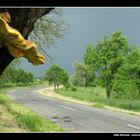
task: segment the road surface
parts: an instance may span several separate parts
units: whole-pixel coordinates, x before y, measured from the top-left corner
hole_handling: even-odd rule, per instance
[[[99,109],[87,106],[58,99],[49,97],[47,96],[41,95],[35,91],[42,88],[35,87],[31,87],[33,88],[22,88],[15,91],[10,90],[12,91],[7,92],[7,95],[12,99],[19,103],[23,104],[34,111],[47,118],[61,127],[69,131],[67,132],[88,133],[140,133],[140,116],[137,116],[123,113],[104,109]]]

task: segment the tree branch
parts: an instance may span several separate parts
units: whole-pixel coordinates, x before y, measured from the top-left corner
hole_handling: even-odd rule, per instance
[[[30,34],[34,27],[34,23],[41,17],[47,14],[53,9],[55,8],[0,8],[0,13],[5,12],[9,12],[11,16],[11,21],[10,26],[14,28],[15,28],[20,31],[21,35],[22,34],[25,39],[27,39],[29,34]],[[1,75],[5,68],[11,63],[14,58],[14,57],[11,56],[5,46],[4,46],[0,48],[0,75]]]

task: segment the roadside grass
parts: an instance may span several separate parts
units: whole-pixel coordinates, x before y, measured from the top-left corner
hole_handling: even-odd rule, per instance
[[[0,104],[0,132],[26,132],[26,130],[22,128],[17,125],[16,120],[11,113],[8,112],[6,107],[5,106]]]
[[[7,90],[6,88],[4,89],[0,89],[0,132],[64,132],[66,131],[55,124],[43,117],[20,104],[16,103],[11,100],[4,94]]]
[[[1,84],[0,82],[0,88],[3,88],[1,89],[5,88],[18,87],[27,87],[38,86],[42,85],[43,86],[48,85],[48,81],[39,81],[35,79],[32,83],[15,83],[11,82],[3,83]]]
[[[59,88],[61,89],[57,90],[57,94],[58,93],[65,96],[72,97],[76,99],[82,100],[82,101],[97,102],[95,101],[100,102],[104,102],[106,101],[105,90],[103,88],[99,87],[94,88],[90,87],[76,87],[76,90],[75,91],[69,90],[71,89],[67,90],[64,88]]]
[[[107,108],[107,106],[114,107],[127,110],[138,112],[140,112],[140,99],[136,100],[119,99],[114,99],[112,98],[108,99],[106,98],[105,89],[104,89],[100,87],[76,87],[77,90],[73,91],[72,92],[69,88],[69,90],[64,89],[66,88],[62,88],[58,90],[57,89],[57,93],[64,96],[71,97],[75,99],[82,100],[80,101],[92,102],[93,104],[92,106],[100,108]]]

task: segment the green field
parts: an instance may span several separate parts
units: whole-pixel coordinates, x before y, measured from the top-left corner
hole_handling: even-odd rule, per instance
[[[62,95],[65,96],[71,97],[75,99],[77,99],[83,101],[93,102],[94,104],[93,106],[100,108],[104,108],[105,104],[106,105],[119,108],[133,111],[140,112],[140,99],[136,100],[117,99],[113,99],[113,98],[108,99],[106,98],[105,89],[104,89],[100,87],[76,87],[76,90],[75,91],[69,90],[71,89],[67,90],[64,88],[60,88],[62,89],[57,90],[57,93]]]
[[[64,130],[48,120],[47,119],[40,116],[36,113],[28,109],[23,106],[12,101],[4,94],[7,91],[4,89],[0,89],[0,132],[64,132]]]

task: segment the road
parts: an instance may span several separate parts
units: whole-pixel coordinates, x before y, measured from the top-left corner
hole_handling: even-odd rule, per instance
[[[53,122],[64,128],[69,132],[86,133],[140,133],[140,116],[137,116],[119,112],[113,111],[112,110],[100,109],[95,108],[80,104],[70,102],[38,94],[39,93],[35,92],[43,87],[33,87],[31,88],[24,88],[18,89],[15,91],[10,90],[12,91],[7,92],[7,95],[12,99],[19,103],[23,104],[34,111],[45,117],[46,117]]]

